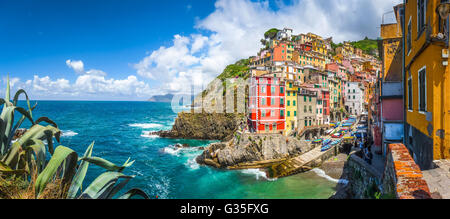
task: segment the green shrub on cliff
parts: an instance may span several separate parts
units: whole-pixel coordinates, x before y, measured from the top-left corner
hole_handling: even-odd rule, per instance
[[[233,78],[237,77],[247,79],[249,75],[249,59],[243,59],[241,60],[240,60],[234,64],[228,65],[224,70],[222,74],[217,77],[223,81],[227,80],[225,79]]]
[[[273,28],[265,32],[264,36],[267,40],[267,38],[272,39],[275,37],[280,30],[276,28]]]

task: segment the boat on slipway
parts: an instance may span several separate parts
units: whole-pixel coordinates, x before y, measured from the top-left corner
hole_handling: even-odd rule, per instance
[[[327,144],[322,146],[321,151],[322,152],[326,151],[333,147],[341,142],[341,139],[338,140],[330,142],[332,141],[330,140],[331,141]],[[327,140],[329,140],[328,138]]]

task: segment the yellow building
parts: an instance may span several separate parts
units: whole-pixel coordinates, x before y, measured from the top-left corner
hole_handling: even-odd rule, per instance
[[[286,109],[286,122],[285,135],[289,135],[291,132],[297,128],[297,109],[298,105],[297,100],[298,91],[299,87],[296,85],[300,85],[298,80],[287,80],[286,83],[286,105],[285,103]]]
[[[444,26],[448,27],[448,18],[444,21],[436,11],[441,2],[437,0],[420,0],[416,1],[407,1],[404,11],[405,48],[404,51],[405,67],[404,78],[406,114],[405,135],[405,143],[412,152],[415,160],[423,170],[431,168],[432,160],[445,159],[450,159],[450,74],[448,71],[448,28],[444,32]]]
[[[337,109],[341,108],[340,107],[339,100],[339,91],[340,83],[334,78],[328,78],[328,86],[330,93],[330,110]]]

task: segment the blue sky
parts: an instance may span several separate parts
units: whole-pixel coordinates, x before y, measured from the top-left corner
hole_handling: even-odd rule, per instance
[[[75,79],[76,75],[65,64],[66,59],[86,60],[84,64],[96,68],[101,68],[112,76],[119,76],[124,73],[132,70],[128,63],[138,62],[145,55],[147,51],[157,49],[162,45],[169,44],[175,34],[188,34],[194,31],[194,24],[196,17],[204,17],[214,10],[214,2],[209,0],[175,0],[153,1],[144,0],[132,1],[104,0],[48,1],[44,0],[34,1],[13,0],[0,2],[0,50],[0,70],[3,74],[8,72],[13,76],[32,76],[37,73],[52,72],[52,76]]]
[[[312,32],[334,37],[338,40],[350,39],[355,40],[366,36],[377,37],[376,27],[381,13],[392,9],[393,3],[387,0],[380,1],[374,9],[370,0],[349,0],[348,7],[329,13],[332,8],[343,1],[313,0],[254,1],[246,0],[167,0],[161,1],[139,0],[68,0],[60,1],[2,0],[0,4],[0,72],[3,91],[6,74],[11,76],[14,89],[25,88],[33,99],[144,100],[157,94],[186,92],[187,83],[193,86],[204,86],[219,74],[226,65],[255,54],[259,48],[259,40],[266,29],[273,27],[282,28],[286,26],[293,27],[295,33]],[[348,13],[356,15],[360,13],[369,18],[363,23],[354,18],[335,19]],[[82,64],[82,68],[74,63]]]

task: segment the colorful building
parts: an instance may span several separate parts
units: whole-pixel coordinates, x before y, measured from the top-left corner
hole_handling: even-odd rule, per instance
[[[374,141],[377,151],[382,151],[385,156],[387,153],[388,145],[392,143],[401,143],[403,140],[403,101],[402,78],[402,27],[401,25],[403,5],[401,4],[393,8],[396,16],[396,23],[384,24],[381,25],[381,35],[379,45],[379,51],[382,61],[382,68],[374,92],[374,96],[378,100],[371,103],[379,105],[372,110],[372,121],[371,128]],[[367,99],[370,95],[371,91],[367,88],[366,95]],[[366,73],[363,78],[367,80],[367,75],[371,75]]]
[[[286,109],[286,125],[285,134],[288,135],[294,130],[295,130],[297,126],[298,102],[297,97],[299,90],[298,84],[299,86],[299,84],[297,80],[287,79],[286,82],[286,105],[285,103]]]
[[[309,127],[317,125],[316,114],[317,93],[307,88],[300,87],[300,91],[298,94],[298,117],[297,115],[298,121],[298,130],[301,130],[306,127]]]
[[[406,121],[405,126],[405,144],[410,150],[417,164],[423,169],[427,169],[432,168],[432,160],[446,159],[450,158],[450,75],[448,66],[449,32],[449,21],[448,17],[445,19],[441,18],[437,10],[442,1],[432,0],[419,0],[417,1],[407,1],[404,7],[404,29],[405,34],[403,38],[405,42],[404,57],[404,71],[403,73],[405,92]],[[442,4],[448,6],[449,3]]]
[[[286,119],[285,110],[285,84],[281,82],[281,78],[276,78],[265,75],[260,76],[252,76],[249,89],[249,122],[251,131],[258,133],[283,133],[285,129],[285,123]]]

